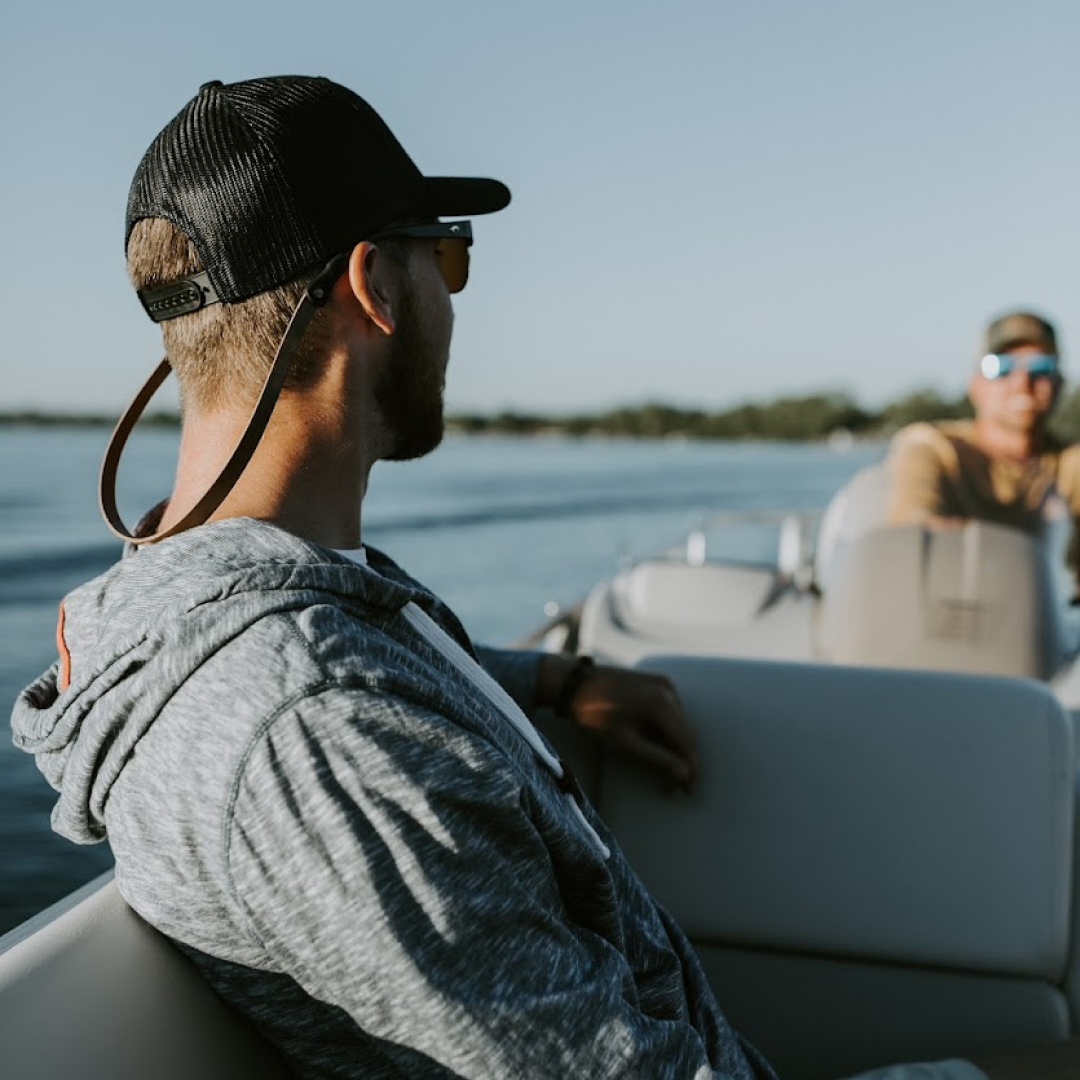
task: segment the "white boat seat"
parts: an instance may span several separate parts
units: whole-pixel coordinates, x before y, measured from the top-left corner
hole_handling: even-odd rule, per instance
[[[818,529],[814,553],[814,578],[820,589],[824,591],[828,590],[833,558],[839,545],[849,542],[870,530],[886,525],[888,505],[888,475],[882,462],[860,469],[832,496],[823,513]]]
[[[1073,853],[1076,759],[1072,719],[1044,686],[1030,681],[702,657],[657,656],[638,666],[672,676],[701,741],[702,775],[690,797],[663,797],[636,767],[590,757],[582,743],[574,749],[578,773],[636,869],[695,942],[720,1002],[734,1025],[756,1042],[788,1080],[839,1076],[901,1060],[923,1060],[1066,1038],[1080,1032],[1080,969]]]
[[[612,600],[616,616],[629,631],[644,634],[698,633],[745,623],[762,609],[776,589],[776,574],[769,568],[715,563],[692,565],[682,562],[651,559],[639,563],[614,580]]]
[[[212,991],[194,967],[162,936],[136,916],[121,898],[109,873],[0,939],[0,1072],[10,1080],[228,1080],[244,1077],[279,1080],[292,1076],[268,1044]]]
[[[578,632],[578,649],[599,659],[629,665],[646,655],[662,651],[715,655],[748,654],[809,658],[813,597],[798,593],[773,567],[750,564],[713,563],[693,564],[660,558],[645,560],[595,587],[583,603]]]
[[[827,586],[820,600],[814,638],[814,656],[836,663],[918,668],[1049,678],[1061,666],[1067,654],[1062,616],[1064,606],[1051,568],[1037,539],[1016,530],[976,520],[955,528],[935,529],[912,525],[873,529],[856,538],[836,543]]]

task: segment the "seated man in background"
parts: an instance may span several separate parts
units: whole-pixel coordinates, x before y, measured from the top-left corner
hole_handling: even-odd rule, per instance
[[[1074,519],[1080,516],[1080,446],[1063,446],[1047,429],[1047,421],[1063,387],[1055,329],[1045,318],[1020,310],[1000,316],[987,326],[978,362],[968,382],[968,395],[974,409],[974,419],[910,424],[894,436],[885,465],[891,483],[887,513],[889,524],[945,524],[977,519],[1039,533],[1051,502],[1060,495]]]

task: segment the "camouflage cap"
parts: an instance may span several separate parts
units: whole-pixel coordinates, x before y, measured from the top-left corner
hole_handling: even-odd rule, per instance
[[[1043,317],[1027,311],[1017,311],[1004,314],[990,322],[984,333],[981,350],[982,354],[997,354],[1024,345],[1037,346],[1054,355],[1058,354],[1055,328]]]

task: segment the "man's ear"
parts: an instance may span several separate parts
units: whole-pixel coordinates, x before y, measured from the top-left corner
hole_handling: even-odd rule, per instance
[[[387,258],[373,242],[363,241],[355,246],[350,255],[347,276],[349,288],[369,320],[385,334],[390,335],[394,332],[395,322],[391,299],[386,287],[389,277],[387,273]]]

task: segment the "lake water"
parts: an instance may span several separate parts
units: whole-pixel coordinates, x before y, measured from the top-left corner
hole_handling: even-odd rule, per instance
[[[574,604],[595,581],[610,574],[623,559],[669,547],[711,512],[822,508],[832,493],[860,467],[881,457],[884,448],[866,444],[840,451],[817,445],[484,438],[452,438],[422,462],[377,465],[364,507],[363,539],[385,551],[452,605],[478,642],[512,644],[545,620],[545,606]],[[108,433],[100,429],[9,428],[0,431],[0,709],[5,714],[18,691],[53,662],[57,605],[65,592],[107,568],[120,551],[101,522],[96,507],[96,472]],[[0,933],[110,866],[108,846],[79,847],[50,833],[49,813],[55,797],[28,756],[14,749],[6,731],[0,739]],[[174,432],[149,430],[132,438],[119,481],[120,510],[129,524],[170,489],[176,446]],[[772,558],[775,539],[770,529],[759,527],[730,533],[728,553],[747,558]]]

